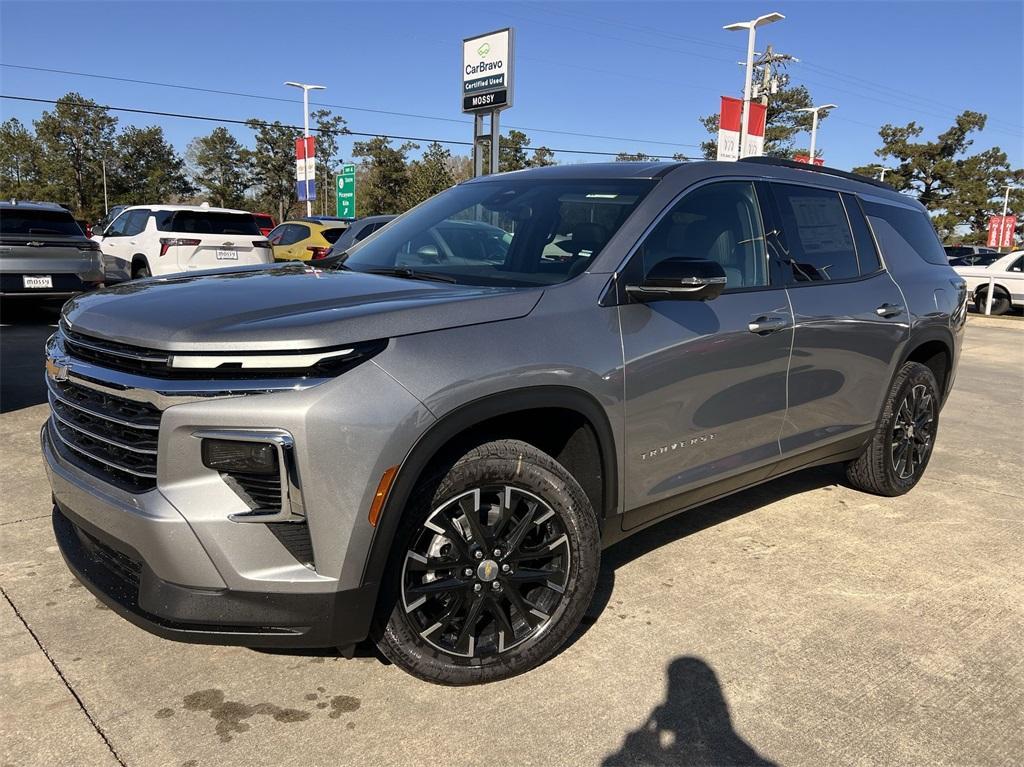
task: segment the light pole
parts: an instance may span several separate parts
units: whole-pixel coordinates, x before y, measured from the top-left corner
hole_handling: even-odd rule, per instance
[[[104,195],[105,215],[109,213],[108,193],[105,160],[105,156],[101,157],[103,187]]]
[[[775,22],[786,18],[781,13],[773,12],[749,21],[730,24],[722,28],[729,31],[736,31],[744,29],[748,30],[748,41],[744,85],[744,92],[741,116],[739,157],[743,157],[748,135],[748,117],[752,86],[753,63],[756,32],[757,27]]]
[[[325,89],[325,86],[288,81],[284,83],[287,86],[301,88],[303,92],[303,114],[304,138],[309,138],[309,99],[308,95],[310,90],[320,90]],[[311,200],[306,199],[306,215],[311,217],[312,213]]]
[[[885,166],[877,166],[879,169],[879,176],[878,180],[884,182],[886,172],[894,170]]]
[[[797,109],[796,111],[812,113],[812,122],[811,137],[809,157],[809,164],[814,165],[816,146],[816,137],[818,122],[818,115],[821,110],[836,108],[836,104],[828,104],[824,105]]]

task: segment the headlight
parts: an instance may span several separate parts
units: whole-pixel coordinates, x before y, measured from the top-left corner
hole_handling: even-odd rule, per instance
[[[201,447],[203,465],[209,468],[228,473],[234,472],[273,475],[279,474],[279,469],[276,446],[270,443],[216,439],[203,439]]]

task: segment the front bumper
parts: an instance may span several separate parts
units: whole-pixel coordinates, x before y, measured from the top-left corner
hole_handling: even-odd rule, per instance
[[[134,624],[162,638],[193,643],[241,645],[259,647],[322,647],[351,645],[365,638],[365,628],[374,606],[375,590],[366,587],[334,593],[273,593],[241,592],[228,589],[198,589],[174,584],[157,577],[135,550],[89,523],[58,503],[53,508],[53,527],[58,546],[71,572],[104,604]]]
[[[71,572],[104,604],[134,624],[161,637],[183,642],[284,648],[350,646],[366,638],[375,606],[376,586],[366,585],[340,590],[307,590],[293,582],[287,591],[231,588],[221,575],[187,521],[157,491],[138,496],[102,491],[73,467],[66,466],[53,448],[48,424],[41,429],[42,450],[54,498],[53,527],[57,544]]]

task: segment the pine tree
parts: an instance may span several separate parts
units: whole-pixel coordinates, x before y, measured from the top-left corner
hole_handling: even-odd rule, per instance
[[[211,198],[211,202],[221,207],[241,207],[244,203],[244,195],[250,184],[250,170],[248,166],[248,152],[225,127],[217,127],[209,135],[196,138],[190,143],[186,154],[195,184]],[[294,148],[291,155],[294,160]]]

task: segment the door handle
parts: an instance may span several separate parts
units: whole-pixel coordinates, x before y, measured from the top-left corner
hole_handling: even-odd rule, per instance
[[[876,308],[875,313],[879,316],[885,318],[889,318],[897,316],[904,312],[904,306],[886,303]]]
[[[761,316],[748,324],[748,330],[753,333],[762,335],[774,332],[786,328],[789,323],[787,319],[781,317],[767,316]]]

